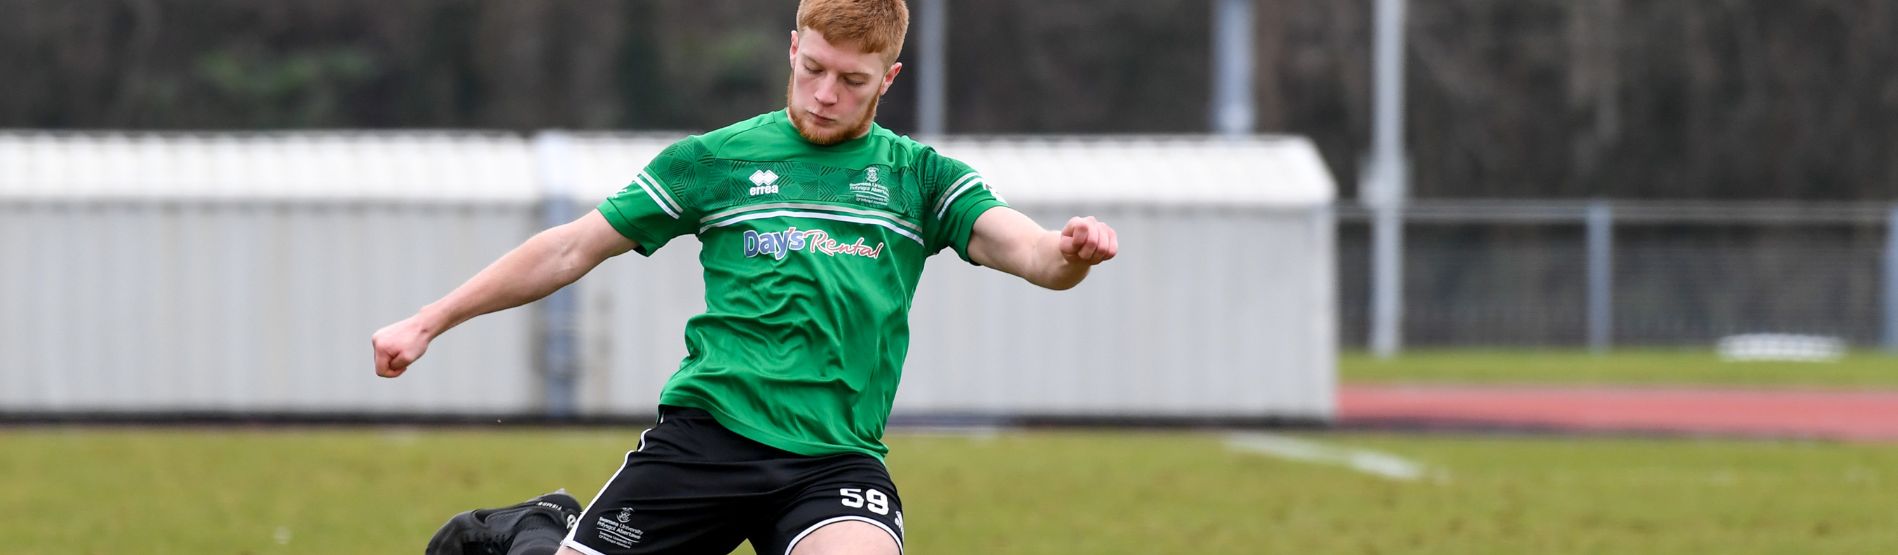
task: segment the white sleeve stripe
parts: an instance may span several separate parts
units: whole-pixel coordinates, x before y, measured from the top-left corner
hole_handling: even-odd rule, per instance
[[[656,205],[669,216],[675,219],[680,218],[680,215],[676,212],[654,191],[652,186],[648,185],[643,178],[643,173],[635,176],[633,182],[637,185],[652,198]]]
[[[677,218],[683,210],[673,201],[663,185],[643,171],[635,175],[635,181],[640,182],[651,197],[665,209],[667,213]]]
[[[665,185],[645,171],[641,171],[637,176],[644,177],[648,183],[652,184],[655,189],[672,209],[677,212],[683,213],[683,207],[671,197],[669,191]]]
[[[967,182],[947,197],[936,216],[938,220],[942,219],[957,198],[976,186],[986,184],[980,178]]]
[[[974,172],[971,172],[961,177],[945,190],[950,191],[957,190],[958,187],[963,185],[972,179],[981,179],[980,175]],[[947,199],[950,198],[946,193],[939,201],[936,207],[939,211],[947,205]]]

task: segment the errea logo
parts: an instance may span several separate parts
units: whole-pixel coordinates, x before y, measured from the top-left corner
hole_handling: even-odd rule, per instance
[[[775,183],[780,177],[771,170],[762,169],[754,172],[748,179],[755,185],[749,189],[749,196],[756,196],[764,194],[775,194],[779,192],[779,188]]]

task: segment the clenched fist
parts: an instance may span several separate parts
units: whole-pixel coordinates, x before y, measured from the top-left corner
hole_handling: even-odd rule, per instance
[[[1061,231],[1060,250],[1065,259],[1072,263],[1095,265],[1113,258],[1118,252],[1117,234],[1113,228],[1093,217],[1076,217],[1070,219]]]
[[[377,375],[386,378],[395,378],[403,374],[409,366],[424,354],[432,337],[429,329],[416,316],[386,326],[374,333],[372,340]]]

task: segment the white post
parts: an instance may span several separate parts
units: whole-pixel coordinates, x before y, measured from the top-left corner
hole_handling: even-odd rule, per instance
[[[945,133],[947,72],[946,33],[948,0],[922,0],[920,4],[918,40],[919,61],[918,96],[918,135],[925,138],[940,137]]]
[[[1607,354],[1612,342],[1613,256],[1613,208],[1607,201],[1596,201],[1588,207],[1586,218],[1586,240],[1588,285],[1587,306],[1588,343],[1591,351],[1596,354]]]
[[[1888,219],[1888,238],[1885,255],[1884,314],[1884,335],[1883,346],[1886,351],[1893,354],[1898,354],[1898,207],[1894,207]]]
[[[1253,52],[1254,7],[1253,0],[1218,0],[1213,13],[1213,94],[1210,117],[1213,129],[1221,135],[1238,136],[1252,133],[1255,116],[1253,86],[1254,59]]]
[[[576,288],[568,287],[552,293],[539,303],[538,347],[540,368],[544,372],[545,408],[548,417],[567,418],[577,415],[577,389],[579,358],[578,320],[579,316]],[[534,159],[542,193],[542,228],[568,223],[577,217],[575,197],[576,181],[570,137],[559,131],[544,131],[533,138]]]
[[[1374,211],[1371,348],[1377,358],[1388,358],[1401,351],[1403,210],[1407,197],[1409,168],[1403,144],[1403,44],[1406,0],[1377,0],[1375,17],[1374,72],[1374,114],[1373,143],[1360,186],[1360,199]]]
[[[1402,262],[1403,224],[1402,207],[1391,204],[1373,206],[1373,255],[1371,292],[1372,310],[1371,349],[1377,358],[1386,359],[1395,356],[1402,348],[1401,328],[1403,295],[1403,269]]]

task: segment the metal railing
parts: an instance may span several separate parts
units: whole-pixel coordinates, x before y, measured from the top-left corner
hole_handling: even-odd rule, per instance
[[[1707,346],[1728,333],[1791,332],[1839,336],[1857,345],[1879,345],[1898,352],[1898,205],[1850,203],[1473,200],[1412,202],[1404,208],[1403,334],[1408,344],[1428,346],[1583,346],[1602,352],[1617,344]],[[1349,347],[1368,337],[1370,324],[1369,210],[1356,205],[1339,205],[1341,336]]]

